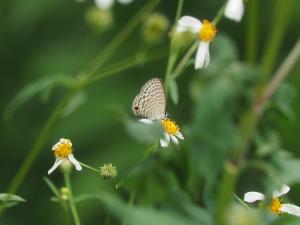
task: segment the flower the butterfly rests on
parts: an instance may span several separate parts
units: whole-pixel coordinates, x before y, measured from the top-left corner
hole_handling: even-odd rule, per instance
[[[66,160],[69,160],[75,167],[78,171],[82,170],[82,168],[79,162],[77,161],[72,153],[73,152],[72,145],[71,141],[69,139],[61,138],[52,148],[53,151],[56,158],[56,160],[53,166],[49,169],[48,173],[49,175],[61,164]]]
[[[280,191],[274,191],[271,204],[268,207],[269,210],[274,213],[274,214],[279,215],[282,213],[286,213],[300,217],[300,207],[287,203],[288,204],[283,204],[280,198],[278,198],[285,194],[286,194],[290,191],[290,187],[286,186],[288,185],[283,185]],[[256,201],[262,201],[265,199],[265,195],[259,192],[246,192],[244,196],[244,201],[250,203],[252,203]]]
[[[161,147],[168,147],[170,140],[172,140],[175,144],[179,144],[178,138],[183,140],[184,138],[182,134],[178,125],[173,121],[167,118],[165,110],[166,104],[166,98],[164,88],[161,79],[157,78],[152,78],[143,85],[140,92],[134,99],[132,106],[132,110],[133,112],[139,120],[139,121],[147,124],[151,124],[155,121],[160,121],[164,130],[164,136],[160,140]]]
[[[203,20],[203,22],[193,17],[189,16],[184,16],[179,19],[177,27],[177,32],[185,32],[190,31],[190,32],[198,34],[199,42],[198,50],[197,51],[195,61],[195,69],[198,69],[206,67],[209,65],[210,61],[209,45],[211,41],[213,41],[216,35],[217,31],[215,25],[207,20]]]

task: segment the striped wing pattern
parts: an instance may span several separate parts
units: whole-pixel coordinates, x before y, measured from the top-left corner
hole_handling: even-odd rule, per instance
[[[135,98],[132,105],[132,109],[135,115],[140,119],[144,118],[152,120],[158,119],[162,119],[165,117],[165,113],[166,101],[164,89],[161,79],[157,78],[152,78],[143,85],[140,92]]]

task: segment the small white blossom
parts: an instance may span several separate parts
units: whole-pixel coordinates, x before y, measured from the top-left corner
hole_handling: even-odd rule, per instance
[[[207,20],[203,20],[203,22],[193,17],[189,16],[184,16],[179,19],[177,28],[177,32],[186,32],[190,31],[190,32],[198,34],[199,42],[198,50],[197,51],[195,61],[195,69],[205,68],[209,65],[210,61],[209,45],[210,43],[215,37],[217,31],[215,25]]]
[[[237,22],[240,22],[243,16],[244,12],[244,5],[243,0],[228,0],[228,1],[225,8],[225,13],[224,13],[226,17]]]
[[[73,149],[72,148],[72,144],[70,140],[68,139],[62,138],[52,147],[52,151],[54,151],[54,154],[56,158],[56,160],[53,166],[49,169],[48,173],[49,175],[60,165],[66,160],[69,160],[75,167],[78,171],[82,170],[82,168],[79,162],[77,161],[72,153]]]

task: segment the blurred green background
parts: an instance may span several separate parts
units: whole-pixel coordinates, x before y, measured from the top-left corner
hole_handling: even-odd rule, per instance
[[[163,77],[166,69],[167,57],[158,60],[136,66],[119,74],[97,81],[84,90],[85,101],[73,112],[59,121],[43,149],[17,193],[26,199],[26,202],[6,211],[5,216],[0,219],[4,225],[25,224],[63,224],[63,215],[59,206],[49,200],[52,195],[43,179],[54,160],[51,148],[61,137],[70,138],[73,143],[75,156],[83,162],[97,167],[109,161],[117,166],[120,176],[140,161],[145,152],[145,145],[136,142],[126,131],[124,119],[134,118],[131,109],[131,102],[144,82],[153,77]],[[72,76],[84,69],[118,32],[136,11],[148,1],[135,1],[129,5],[115,4],[112,9],[113,23],[109,29],[102,33],[95,32],[84,19],[87,9],[95,3],[91,0],[81,3],[71,0],[1,0],[0,4],[1,100],[0,108],[2,115],[11,101],[24,86],[43,77],[51,77],[61,73]],[[25,158],[51,113],[66,91],[64,87],[55,87],[47,99],[47,93],[39,94],[18,108],[10,120],[1,119],[0,184],[0,192],[5,192],[12,178]],[[194,110],[191,88],[203,74],[201,70],[196,72],[191,65],[178,81],[180,97],[178,106],[168,101],[167,112],[183,127],[187,137],[184,145],[188,146],[190,142],[189,133],[192,126]],[[291,107],[294,112],[291,118],[275,115],[268,126],[274,126],[282,138],[280,146],[299,158],[300,97],[296,94]],[[240,61],[245,61],[247,37],[246,28],[247,6],[245,17],[240,24],[224,19],[218,24],[218,34],[227,35],[236,46],[237,56]],[[168,35],[161,42],[151,47],[147,46],[143,40],[141,26],[139,26],[113,55],[106,65],[148,48],[160,48],[169,45]],[[275,66],[277,68],[299,37],[300,1],[295,0],[294,4]],[[260,62],[261,54],[268,40],[272,15],[273,0],[262,0],[260,4],[258,15],[258,31],[257,62]],[[182,14],[211,19],[224,2],[220,0],[203,0],[199,1],[185,0]],[[108,183],[86,169],[72,177],[74,193],[93,193]],[[149,175],[145,183],[143,204],[150,205],[168,201],[168,197],[162,189],[156,172]],[[190,166],[188,160],[191,156],[187,152],[168,149],[161,158],[171,158],[168,165],[175,177],[185,179],[188,173],[184,168]],[[78,208],[83,224],[104,224],[105,211],[100,203],[93,201],[79,204]],[[165,0],[153,11],[163,13],[172,24],[175,16],[177,1]],[[287,81],[294,86],[295,94],[300,86],[300,66],[299,62]],[[244,179],[237,194],[257,187],[252,179]],[[205,205],[202,200],[203,181],[201,177],[198,192],[193,196],[199,196],[193,200],[201,205]],[[50,177],[58,187],[63,186],[63,179],[58,170]],[[291,196],[295,204],[300,204],[299,185],[295,184]]]

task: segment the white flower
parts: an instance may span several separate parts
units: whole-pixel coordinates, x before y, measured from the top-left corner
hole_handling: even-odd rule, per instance
[[[82,170],[82,168],[79,162],[77,161],[72,153],[73,149],[72,148],[72,144],[70,140],[69,139],[61,138],[52,148],[52,149],[54,152],[56,159],[56,160],[53,166],[49,169],[48,174],[51,174],[63,161],[68,160],[73,164],[78,171]]]
[[[163,118],[165,119],[161,119],[161,121],[164,131],[164,137],[160,139],[160,143],[161,147],[168,147],[171,139],[175,144],[179,144],[178,138],[182,140],[184,140],[184,138],[181,132],[180,133],[180,129],[177,124],[173,121],[167,118]],[[146,119],[140,119],[139,121],[144,123],[147,124],[152,124],[153,122],[152,120]]]
[[[95,2],[96,6],[100,9],[107,10],[111,8],[115,1],[116,0],[95,0]],[[118,0],[119,3],[124,4],[128,4],[132,2],[134,0]]]
[[[240,22],[244,13],[244,5],[243,0],[228,0],[228,1],[225,8],[225,13],[224,13],[226,17],[237,22]]]
[[[281,189],[282,190],[276,191],[273,194],[273,198],[271,203],[268,207],[273,213],[278,215],[282,213],[286,213],[300,217],[300,207],[296,206],[292,204],[282,204],[281,199],[280,201],[279,197],[289,192],[291,188],[286,185],[283,185]],[[265,199],[265,195],[259,192],[248,192],[244,194],[244,201],[250,203],[257,201],[262,201]]]
[[[179,19],[177,28],[177,32],[184,32],[189,31],[193,33],[197,33],[200,41],[196,55],[195,64],[195,69],[198,69],[206,67],[209,65],[210,61],[209,45],[211,41],[215,38],[217,30],[216,29],[215,25],[207,20],[203,20],[203,23],[199,20],[193,17],[189,16],[184,16]]]

